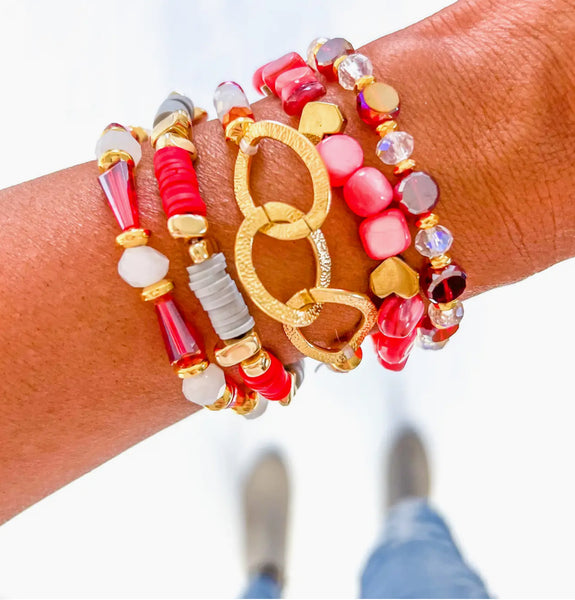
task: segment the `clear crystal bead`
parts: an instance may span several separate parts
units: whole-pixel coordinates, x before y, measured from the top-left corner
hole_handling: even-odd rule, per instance
[[[224,118],[232,108],[244,107],[249,108],[250,104],[243,90],[240,85],[232,81],[226,81],[219,85],[215,90],[213,99],[218,118],[222,123]]]
[[[317,47],[328,41],[328,38],[322,37],[317,37],[310,43],[307,49],[306,54],[307,63],[312,69],[317,70],[317,66],[315,58],[315,51]]]
[[[378,143],[376,148],[376,152],[381,161],[385,164],[390,165],[394,165],[410,157],[413,152],[414,146],[414,139],[409,133],[401,131],[393,131],[384,136]]]
[[[425,350],[439,350],[443,348],[449,342],[449,338],[445,340],[438,342],[433,341],[431,337],[427,335],[422,333],[419,329],[417,339],[418,345]]]
[[[452,327],[459,324],[463,318],[464,314],[464,308],[462,303],[456,300],[456,304],[453,308],[446,310],[441,310],[438,306],[433,303],[429,305],[428,312],[429,317],[433,325],[438,328],[441,329]]]
[[[363,77],[370,76],[373,74],[373,67],[369,58],[361,54],[349,54],[338,66],[338,75],[339,83],[345,90],[353,90],[357,81]]]
[[[420,254],[426,257],[431,258],[437,257],[445,253],[450,249],[453,242],[453,235],[447,228],[439,225],[426,229],[421,229],[417,234],[415,240],[415,247]]]

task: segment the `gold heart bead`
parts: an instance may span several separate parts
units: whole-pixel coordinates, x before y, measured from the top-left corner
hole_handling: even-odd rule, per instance
[[[373,293],[380,298],[384,298],[394,293],[403,298],[408,299],[419,293],[419,274],[406,263],[398,257],[390,257],[383,261],[370,275],[370,287]]]
[[[298,131],[315,144],[319,143],[325,134],[333,134],[338,133],[343,130],[345,120],[338,106],[334,104],[322,102],[310,102],[304,106],[301,116]]]

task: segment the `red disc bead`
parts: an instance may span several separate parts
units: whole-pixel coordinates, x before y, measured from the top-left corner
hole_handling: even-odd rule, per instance
[[[257,377],[249,377],[240,365],[240,375],[247,386],[269,400],[281,400],[288,396],[290,392],[292,383],[291,377],[282,364],[274,355],[268,352],[270,359],[270,365],[264,373]]]
[[[452,263],[441,269],[435,269],[430,265],[426,267],[421,271],[420,276],[421,288],[431,302],[436,303],[448,303],[460,297],[465,292],[467,275],[464,270],[460,268],[457,264]]]
[[[424,314],[425,309],[425,305],[421,297],[418,295],[408,299],[404,299],[394,294],[384,300],[378,312],[378,328],[383,335],[393,338],[405,338],[409,336],[417,326]]]

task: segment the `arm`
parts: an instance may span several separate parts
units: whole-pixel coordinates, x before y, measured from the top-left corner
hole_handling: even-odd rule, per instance
[[[0,204],[6,208],[1,218],[0,264],[4,278],[0,339],[3,350],[0,360],[0,477],[2,481],[0,523],[135,443],[197,410],[182,397],[179,382],[168,366],[152,309],[114,274],[120,252],[113,244],[117,229],[97,183],[95,163],[82,165],[0,192]],[[457,238],[452,254],[468,271],[471,295],[530,275],[575,254],[573,191],[575,187],[573,132],[575,128],[573,46],[573,1],[475,0],[459,3],[414,26],[371,43],[362,50],[373,60],[377,77],[394,85],[402,97],[401,127],[415,135],[417,164],[437,177],[443,194],[438,213]],[[233,199],[232,174],[236,148],[225,143],[219,122],[209,122],[195,129],[195,142],[200,152],[198,175],[215,237],[233,266],[233,242],[241,217]],[[166,233],[151,165],[151,153],[147,151],[136,175],[144,225],[153,230],[152,245],[173,258],[170,273],[176,284],[176,298],[204,335],[208,350],[216,343],[209,324],[186,285],[185,256]],[[368,274],[376,264],[365,257],[357,233],[358,219],[349,211],[336,191],[332,210],[323,228],[333,257],[332,286],[367,292]],[[292,153],[266,143],[252,171],[253,196],[263,202],[278,198],[304,209],[309,205],[310,181]],[[284,300],[314,279],[307,242],[281,243],[261,235],[255,245],[256,265],[270,291]],[[355,117],[354,96],[332,84],[327,95],[349,116],[348,131],[364,145],[366,164],[377,165],[374,134]],[[252,306],[264,343],[286,363],[297,357],[280,327]],[[316,337],[328,345],[336,325],[341,332],[352,326],[356,315],[328,309],[313,326]],[[253,106],[257,117],[287,121],[275,99],[265,99]],[[412,266],[420,263],[412,251],[406,257]],[[278,250],[287,269],[276,269]]]

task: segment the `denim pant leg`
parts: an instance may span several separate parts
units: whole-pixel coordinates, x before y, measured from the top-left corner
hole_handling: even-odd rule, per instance
[[[478,575],[465,563],[452,538],[447,526],[441,517],[422,499],[405,499],[392,508],[389,513],[382,541],[372,554],[368,561],[361,579],[361,598],[489,598],[488,592]]]
[[[250,581],[247,588],[241,598],[250,599],[279,599],[281,596],[281,588],[279,584],[271,575],[264,573],[258,573],[253,576]]]

